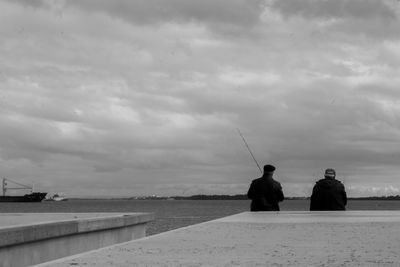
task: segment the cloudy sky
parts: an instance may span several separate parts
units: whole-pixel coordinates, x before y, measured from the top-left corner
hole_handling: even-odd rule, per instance
[[[246,193],[250,181],[260,174],[236,129],[242,132],[260,165],[271,163],[277,166],[276,179],[281,181],[286,196],[308,196],[314,182],[322,176],[325,168],[335,168],[350,196],[400,194],[400,3],[396,0],[303,0],[299,1],[279,0],[205,0],[199,1],[177,0],[81,0],[77,1],[39,0],[0,0],[0,176],[27,183],[34,182],[38,191],[63,192],[69,196],[124,196],[147,195],[235,194]]]

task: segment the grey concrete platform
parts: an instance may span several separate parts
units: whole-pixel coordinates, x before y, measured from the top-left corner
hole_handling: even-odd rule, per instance
[[[0,266],[5,267],[15,267],[28,266],[103,247],[144,237],[146,223],[154,219],[154,215],[147,213],[20,213],[2,213],[0,216]]]
[[[11,227],[44,223],[76,220],[92,218],[110,217],[117,216],[121,216],[121,213],[0,213],[0,229],[7,227]],[[138,213],[134,213],[138,215]]]
[[[62,267],[71,266],[393,266],[400,266],[400,211],[337,211],[333,212],[271,212],[243,213],[216,220],[187,227],[86,253],[41,265]]]

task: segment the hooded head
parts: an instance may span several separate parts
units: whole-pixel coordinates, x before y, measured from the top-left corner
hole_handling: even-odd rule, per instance
[[[325,178],[331,179],[335,179],[336,173],[334,169],[329,168],[325,170]]]

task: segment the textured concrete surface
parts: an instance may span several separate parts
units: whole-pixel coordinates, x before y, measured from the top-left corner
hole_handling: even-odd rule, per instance
[[[144,223],[151,221],[154,217],[154,214],[144,213],[128,213],[124,214],[118,213],[110,213],[58,214],[41,213],[31,214],[28,213],[24,214],[2,214],[0,217],[1,224],[0,229],[0,248],[6,246],[14,245],[22,243],[37,241],[44,239],[59,237],[67,235],[77,234],[107,229],[117,228]]]
[[[118,213],[0,213],[0,229],[5,228],[19,226],[37,224],[53,222],[69,221],[73,220],[92,219],[103,217],[121,216],[122,212]],[[131,213],[125,213],[128,214],[133,214]]]
[[[1,224],[0,231],[0,266],[5,267],[14,267],[29,266],[36,264],[103,247],[144,237],[146,228],[146,223],[154,219],[154,215],[147,213],[89,213],[67,214],[44,214],[37,213],[33,214],[2,214],[0,217]]]
[[[400,266],[400,211],[339,211],[335,212],[264,212],[252,213],[248,212],[188,227],[101,249],[45,264],[40,266],[55,266],[59,267],[74,266]]]

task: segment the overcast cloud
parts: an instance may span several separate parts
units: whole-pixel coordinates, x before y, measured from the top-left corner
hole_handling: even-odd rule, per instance
[[[315,181],[322,177],[325,168],[336,168],[339,179],[345,182],[349,196],[400,194],[400,22],[400,3],[394,0],[329,0],[273,1],[217,0],[195,1],[179,0],[119,1],[97,0],[63,1],[53,0],[0,0],[0,176],[28,183],[34,181],[38,189],[49,192],[64,192],[70,196],[105,196],[219,194],[233,194],[246,193],[250,181],[260,175],[236,130],[242,131],[260,164],[271,163],[277,166],[276,178],[284,185],[284,193],[289,196],[308,196]]]

